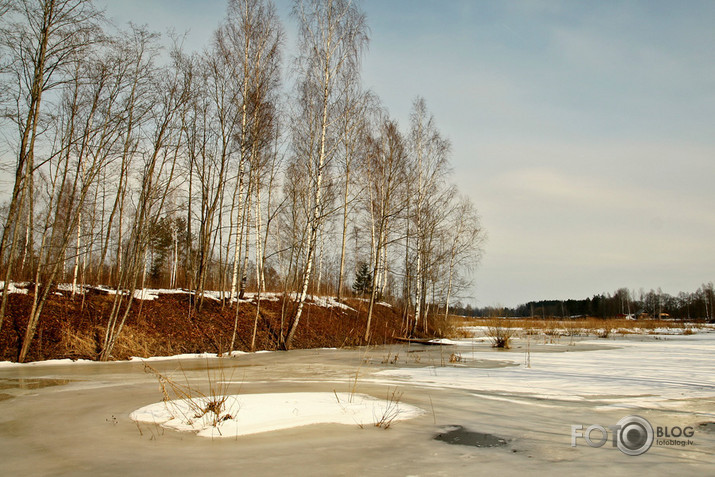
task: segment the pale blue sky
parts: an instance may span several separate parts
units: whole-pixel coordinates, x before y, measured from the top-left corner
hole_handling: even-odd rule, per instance
[[[661,287],[665,292],[692,291],[702,283],[715,280],[715,58],[715,1],[467,1],[369,0],[363,3],[372,35],[363,75],[365,85],[373,89],[405,129],[413,97],[424,96],[442,131],[452,141],[455,181],[476,203],[489,236],[484,259],[475,276],[472,303],[482,305],[514,305],[532,299],[580,298],[626,286],[632,289]],[[179,32],[190,28],[189,43],[199,48],[206,44],[225,11],[225,1],[104,0],[108,16],[121,23],[131,20],[162,32],[171,25]],[[292,42],[294,28],[288,16],[291,1],[276,1]]]

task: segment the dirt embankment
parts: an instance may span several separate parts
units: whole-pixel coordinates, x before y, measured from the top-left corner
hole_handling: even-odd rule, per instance
[[[132,356],[143,357],[205,352],[226,352],[231,344],[236,314],[236,307],[206,297],[200,309],[195,306],[194,297],[188,294],[164,294],[153,300],[135,301],[113,352],[114,359],[125,359]],[[114,297],[98,290],[91,290],[84,296],[53,295],[45,306],[26,361],[62,358],[98,359]],[[310,301],[305,307],[292,346],[296,348],[339,347],[365,344],[363,340],[366,323],[366,301],[348,298],[345,303],[351,309],[335,306],[321,306]],[[272,350],[280,348],[281,330],[286,333],[294,305],[289,301],[284,304],[281,298],[271,296],[270,300],[262,300],[256,328],[256,349]],[[12,294],[10,298],[8,309],[0,334],[0,360],[16,360],[26,328],[32,301],[32,295]],[[393,336],[403,336],[403,325],[400,311],[385,305],[377,305],[371,327],[371,343],[388,343],[393,341]],[[237,334],[234,350],[250,351],[257,305],[253,302],[241,302],[239,306]]]

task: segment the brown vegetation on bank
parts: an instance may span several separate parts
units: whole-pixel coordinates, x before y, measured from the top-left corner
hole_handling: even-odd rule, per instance
[[[161,294],[156,300],[146,300],[134,306],[112,354],[113,359],[126,359],[132,356],[144,357],[206,352],[221,353],[229,351],[235,316],[235,305],[223,305],[214,299],[205,299],[200,310],[196,310],[192,294]],[[46,305],[31,348],[27,357],[28,361],[64,358],[97,359],[100,352],[106,324],[106,317],[110,313],[113,297],[99,290],[90,290],[84,297],[53,294]],[[367,301],[347,298],[344,303],[353,309],[320,306],[308,300],[304,310],[304,319],[294,338],[293,348],[342,347],[368,344],[363,340],[366,325]],[[0,360],[17,360],[32,301],[32,295],[11,294],[5,323],[0,332]],[[261,300],[256,339],[256,350],[280,350],[281,327],[285,334],[293,311],[291,302],[286,303],[282,324],[283,299]],[[382,304],[377,304],[372,319],[370,344],[392,343],[395,336],[404,336],[402,314],[398,309]],[[250,351],[256,311],[255,303],[242,301],[239,306],[239,321],[235,350]]]
[[[531,335],[541,334],[555,336],[591,335],[606,337],[613,331],[621,334],[636,333],[654,333],[658,330],[688,330],[693,323],[704,323],[704,320],[695,320],[687,322],[682,320],[642,319],[631,320],[616,317],[608,318],[583,317],[571,319],[541,318],[455,318],[455,323],[462,327],[476,326],[499,327],[505,329],[521,329],[524,334]]]

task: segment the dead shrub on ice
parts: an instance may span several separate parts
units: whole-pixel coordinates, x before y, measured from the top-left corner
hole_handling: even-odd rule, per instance
[[[158,380],[165,405],[172,408],[170,413],[182,416],[185,422],[191,425],[198,420],[211,426],[216,427],[219,423],[233,418],[239,409],[227,408],[227,402],[229,397],[228,388],[231,383],[232,377],[226,378],[222,358],[219,358],[219,366],[212,370],[208,362],[206,364],[206,370],[208,381],[208,391],[204,392],[197,388],[191,386],[185,371],[180,367],[185,384],[179,382],[145,363],[145,371],[154,374]]]
[[[487,325],[486,336],[489,337],[492,342],[492,348],[509,349],[511,346],[511,338],[514,336],[515,330],[505,325],[505,320],[497,317],[488,320]]]

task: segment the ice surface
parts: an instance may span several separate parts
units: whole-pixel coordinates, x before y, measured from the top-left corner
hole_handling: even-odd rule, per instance
[[[356,349],[322,350],[295,350],[283,353],[249,353],[229,360],[159,361],[152,365],[164,375],[178,375],[194,389],[210,389],[209,376],[226,370],[236,378],[220,392],[238,396],[234,423],[222,422],[219,428],[226,439],[200,439],[191,434],[170,431],[154,420],[175,417],[162,415],[167,406],[159,402],[153,414],[145,412],[146,422],[131,421],[129,414],[163,398],[155,376],[137,362],[70,364],[59,362],[0,366],[0,467],[3,475],[293,475],[459,475],[488,474],[569,475],[715,475],[715,434],[708,423],[715,421],[715,401],[711,375],[715,332],[686,336],[630,336],[596,340],[577,339],[573,347],[566,342],[556,345],[531,344],[531,368],[524,366],[524,341],[517,340],[512,351],[498,351],[483,342],[469,340],[454,346],[390,345]],[[684,447],[655,443],[645,455],[628,457],[609,444],[597,449],[580,442],[577,448],[570,445],[572,424],[611,426],[633,412],[633,405],[647,406],[636,411],[655,426],[693,426],[695,444]],[[398,385],[402,401],[427,411],[420,416],[393,424],[387,432],[372,426],[381,413],[379,401]],[[459,427],[473,435],[494,435],[509,442],[501,448],[454,446],[433,439],[436,433]],[[239,437],[261,418],[265,427],[290,425],[294,428]],[[347,425],[317,424],[311,415],[338,415]],[[452,351],[468,361],[450,365],[446,359]],[[653,395],[637,396],[628,388],[634,384]],[[383,357],[400,353],[398,363],[385,363]],[[497,391],[478,391],[493,380]],[[400,404],[400,417],[407,417],[409,408]],[[352,403],[346,398],[354,388],[357,392]],[[353,408],[362,405],[367,409],[352,415]],[[624,387],[607,384],[610,376]],[[267,422],[282,413],[278,425]],[[589,389],[602,394],[578,394]],[[426,367],[443,361],[445,367]],[[453,383],[447,382],[450,375],[459,379]]]
[[[455,367],[433,367],[390,369],[376,372],[377,382],[393,383],[406,381],[414,385],[445,388],[457,388],[483,392],[512,394],[567,401],[597,400],[609,406],[632,407],[673,407],[668,401],[690,398],[706,398],[715,396],[715,377],[712,360],[715,355],[715,340],[712,333],[685,336],[637,337],[605,342],[611,348],[579,352],[530,353],[514,351],[496,354],[492,351],[461,351],[463,361],[496,359],[511,362],[512,366],[495,368]],[[604,340],[584,340],[579,345],[604,346]]]

